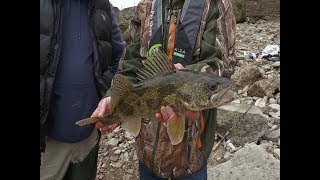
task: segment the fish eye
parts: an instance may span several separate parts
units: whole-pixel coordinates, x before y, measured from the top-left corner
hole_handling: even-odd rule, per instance
[[[217,89],[218,88],[218,84],[214,83],[215,84],[210,84],[208,85],[210,90],[213,91]]]

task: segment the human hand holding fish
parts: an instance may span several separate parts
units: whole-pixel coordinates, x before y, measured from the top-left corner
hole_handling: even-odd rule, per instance
[[[97,117],[102,116],[108,113],[109,113],[109,108],[111,101],[111,97],[105,97],[107,98],[103,98],[99,103],[98,106],[92,114],[91,117]],[[100,130],[103,133],[110,132],[118,126],[117,122],[116,124],[108,125],[106,125],[102,124],[104,123],[98,122],[96,124],[96,128]]]

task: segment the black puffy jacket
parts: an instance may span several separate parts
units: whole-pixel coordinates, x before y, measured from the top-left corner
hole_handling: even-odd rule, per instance
[[[61,50],[62,35],[61,34],[62,0],[40,0],[40,153],[44,152],[45,148],[43,128],[48,116],[49,109],[53,84]],[[89,15],[91,27],[91,32],[93,40],[94,54],[94,68],[96,84],[101,98],[110,86],[113,75],[108,67],[111,65],[111,60],[112,48],[111,43],[112,25],[110,8],[111,6],[109,0],[89,0]]]

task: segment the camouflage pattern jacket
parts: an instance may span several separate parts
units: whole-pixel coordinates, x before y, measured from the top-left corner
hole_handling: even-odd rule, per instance
[[[186,129],[184,138],[182,142],[174,146],[170,143],[166,128],[164,124],[153,121],[146,123],[142,123],[140,134],[136,137],[136,149],[139,160],[152,170],[157,175],[163,178],[176,177],[174,178],[187,176],[198,170],[204,165],[211,152],[215,138],[216,109],[202,111],[199,120],[195,121],[186,121]],[[185,68],[197,71],[204,71],[210,73],[216,73],[221,63],[222,56],[226,56],[220,51],[221,43],[216,45],[218,29],[217,20],[219,17],[219,9],[216,0],[204,0],[204,7],[203,14],[195,45],[191,62]],[[142,0],[138,5],[134,16],[129,23],[129,27],[124,36],[127,42],[126,52],[120,62],[118,73],[124,75],[133,83],[137,83],[136,72],[142,65],[141,60],[146,57],[148,50],[150,16],[151,12],[152,0]],[[178,0],[172,2],[174,5],[173,9],[179,10],[183,7],[184,1]],[[110,96],[111,93],[109,89],[105,96]],[[166,38],[165,42],[169,42]]]

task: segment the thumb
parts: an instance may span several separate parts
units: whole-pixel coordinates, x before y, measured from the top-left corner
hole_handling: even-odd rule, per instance
[[[99,114],[101,107],[101,102],[103,101],[100,101],[97,108],[95,109],[91,116],[92,117],[97,117]]]
[[[98,116],[103,116],[105,114],[109,111],[109,107],[111,100],[111,98],[109,97],[105,97],[107,98],[102,99],[99,104],[97,109],[99,109]]]

